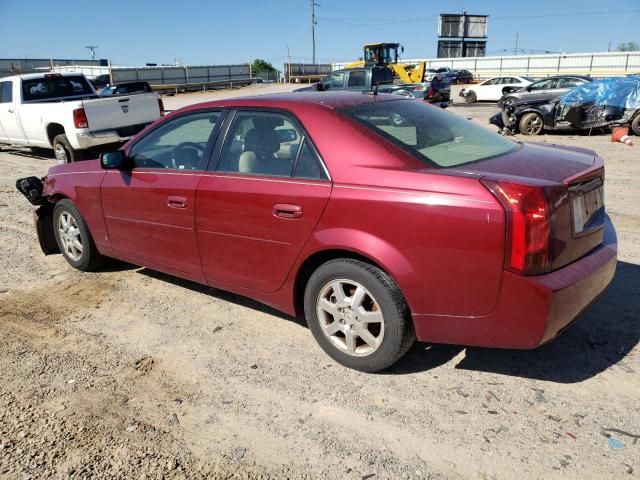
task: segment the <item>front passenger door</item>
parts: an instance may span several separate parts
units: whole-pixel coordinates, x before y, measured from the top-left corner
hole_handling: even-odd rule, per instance
[[[215,138],[222,115],[220,110],[192,111],[173,118],[162,123],[135,142],[127,152],[131,167],[128,171],[108,170],[101,185],[101,195],[104,217],[112,247],[117,254],[141,265],[171,270],[182,276],[189,276],[194,279],[203,279],[197,247],[194,220],[196,187],[201,177]]]
[[[196,226],[203,272],[209,284],[218,287],[232,285],[263,292],[274,292],[282,286],[297,257],[316,225],[330,196],[331,182],[318,154],[307,133],[293,116],[279,111],[238,110],[229,124],[225,138],[219,140],[219,161],[210,172],[204,174],[197,191]]]

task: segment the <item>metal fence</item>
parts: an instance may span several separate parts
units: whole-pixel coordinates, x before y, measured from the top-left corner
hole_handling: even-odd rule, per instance
[[[468,70],[478,79],[507,74],[540,77],[562,74],[571,74],[590,75],[595,77],[620,76],[635,73],[640,73],[640,51],[633,52],[609,52],[574,54],[556,54],[486,57],[446,58],[429,59],[425,58],[407,59],[402,61],[406,63],[416,63],[425,61],[428,68],[449,67],[456,70]],[[348,62],[333,64],[333,69],[343,68]]]

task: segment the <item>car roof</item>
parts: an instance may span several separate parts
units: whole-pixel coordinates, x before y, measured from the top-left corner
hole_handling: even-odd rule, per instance
[[[589,76],[581,75],[554,75],[556,76],[551,76],[543,78],[537,81],[542,81],[550,79],[567,78],[581,79],[588,80],[593,80],[593,78]]]
[[[332,110],[343,107],[388,101],[406,100],[401,97],[380,95],[375,95],[371,93],[351,92],[310,92],[297,92],[233,98],[196,104],[185,107],[180,111],[214,107],[256,107],[294,109],[303,106],[314,106]]]
[[[44,71],[41,73],[33,73],[17,75],[12,76],[8,77],[3,77],[1,80],[3,81],[17,79],[27,80],[40,79],[45,78],[45,75],[53,75],[65,77],[73,76],[77,77],[83,75],[81,72],[54,72]]]

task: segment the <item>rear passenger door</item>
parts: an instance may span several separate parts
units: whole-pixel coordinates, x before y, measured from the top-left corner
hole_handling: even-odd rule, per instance
[[[315,227],[325,207],[331,192],[331,181],[318,153],[304,128],[291,114],[282,111],[241,109],[233,112],[228,116],[216,146],[211,164],[199,183],[196,196],[196,229],[203,273],[212,286],[234,285],[262,292],[274,292],[282,286],[299,253]]]

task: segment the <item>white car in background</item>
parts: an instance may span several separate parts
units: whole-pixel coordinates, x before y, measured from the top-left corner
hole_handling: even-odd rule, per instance
[[[518,76],[502,76],[492,78],[477,85],[466,87],[461,90],[459,95],[463,97],[467,103],[472,103],[478,101],[497,101],[506,93],[532,84],[534,80],[528,77]]]

